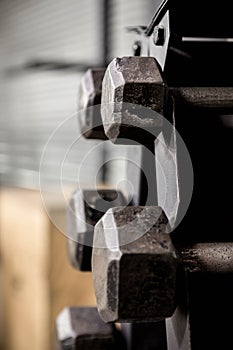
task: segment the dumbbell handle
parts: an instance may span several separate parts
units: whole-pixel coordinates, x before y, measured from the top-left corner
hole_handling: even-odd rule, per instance
[[[220,273],[233,273],[233,243],[229,242],[225,243],[221,242],[222,243],[201,243],[190,246],[192,247],[187,247],[179,249],[178,250],[180,254],[181,261],[186,271],[191,272],[197,272]]]
[[[233,108],[233,87],[173,87],[168,89],[173,96],[182,102],[185,102],[193,107],[210,108]]]

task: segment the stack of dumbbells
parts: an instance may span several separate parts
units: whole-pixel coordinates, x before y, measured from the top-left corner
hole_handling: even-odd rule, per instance
[[[80,189],[73,193],[68,210],[68,253],[73,266],[82,271],[92,271],[97,308],[67,308],[57,318],[57,340],[60,349],[88,349],[169,350],[232,349],[233,345],[230,317],[233,313],[233,257],[231,200],[233,192],[232,160],[233,102],[232,72],[229,68],[233,54],[232,42],[189,36],[185,33],[185,27],[174,25],[180,18],[168,1],[163,1],[148,27],[131,28],[137,35],[134,56],[114,59],[106,69],[89,69],[82,79],[79,97],[79,115],[82,134],[87,138],[109,140],[117,144],[130,144],[137,154],[139,145],[143,146],[140,156],[140,170],[136,171],[130,163],[127,170],[128,180],[133,186],[133,196],[129,197],[127,191],[120,192],[115,189]]]

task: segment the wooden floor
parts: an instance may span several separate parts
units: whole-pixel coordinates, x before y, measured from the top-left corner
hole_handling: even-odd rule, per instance
[[[66,239],[50,221],[44,210],[39,192],[35,191],[5,188],[0,191],[0,278],[1,284],[0,295],[1,301],[0,314],[1,330],[0,339],[1,349],[8,350],[51,350],[53,346],[54,323],[56,315],[66,306],[83,305],[95,305],[95,300],[90,273],[81,273],[73,269],[69,264],[66,254]],[[65,221],[65,211],[53,206],[53,214],[61,220]]]

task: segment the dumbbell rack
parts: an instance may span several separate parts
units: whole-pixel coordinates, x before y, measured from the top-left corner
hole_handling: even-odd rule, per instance
[[[212,13],[213,18],[218,18],[218,28],[213,26],[213,20],[208,21],[205,16],[210,10],[210,1],[200,12],[191,3],[189,10],[182,0],[176,6],[167,1],[163,1],[147,27],[130,28],[135,34],[134,56],[114,59],[105,70],[89,70],[82,80],[79,96],[85,95],[85,104],[78,107],[86,112],[90,106],[97,105],[102,101],[102,105],[111,106],[101,110],[98,106],[81,116],[81,131],[86,138],[110,139],[120,143],[122,137],[143,143],[157,158],[156,139],[148,137],[147,116],[129,125],[130,115],[126,121],[124,111],[120,111],[122,117],[120,124],[112,106],[113,102],[141,105],[162,115],[180,134],[189,152],[192,162],[194,177],[194,185],[191,203],[182,221],[171,233],[167,233],[165,223],[169,222],[171,215],[167,207],[163,207],[158,194],[158,178],[154,161],[142,153],[141,162],[150,175],[146,179],[142,173],[128,170],[129,181],[135,185],[135,192],[131,203],[119,213],[110,208],[124,206],[128,199],[114,190],[100,190],[97,196],[93,189],[74,192],[68,211],[69,237],[74,239],[67,244],[71,263],[77,268],[84,271],[92,271],[100,318],[95,309],[68,309],[58,317],[57,328],[59,349],[126,349],[162,350],[231,349],[233,345],[229,315],[233,315],[233,245],[232,240],[233,224],[230,201],[233,193],[232,147],[233,121],[233,76],[231,66],[233,55],[233,41],[223,39],[233,37],[233,29],[226,25],[227,3],[219,11],[225,15],[225,19],[214,9]],[[154,221],[144,236],[119,248],[114,256],[110,246],[106,244],[105,249],[91,248],[91,242],[106,242],[109,234],[113,240],[131,234],[132,228],[121,229],[122,221],[136,220],[139,228],[149,220]],[[171,190],[177,193],[175,219],[186,197],[187,174],[179,142],[175,146],[176,162],[173,177],[177,177],[177,181],[171,181]],[[199,14],[199,24],[194,28],[193,21],[181,16],[183,8]],[[168,136],[158,118],[150,126],[156,129],[158,137],[163,133],[165,141]],[[99,197],[109,203],[102,212],[99,208]],[[79,220],[89,223],[86,230],[79,231]],[[106,228],[106,222],[111,219],[113,225],[110,234]],[[120,331],[116,330],[113,322],[122,322]],[[157,216],[159,205],[162,211]]]

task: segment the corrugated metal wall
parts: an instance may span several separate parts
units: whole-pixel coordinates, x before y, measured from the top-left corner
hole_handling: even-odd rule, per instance
[[[0,171],[2,184],[36,188],[39,186],[38,177],[39,167],[42,150],[49,136],[60,123],[76,112],[76,96],[81,72],[67,69],[54,70],[22,69],[22,66],[35,60],[64,62],[69,63],[84,63],[88,65],[102,65],[103,58],[104,36],[104,21],[103,0],[40,0],[1,0],[0,5],[0,44],[1,48],[0,61],[0,111]],[[125,33],[125,25],[146,24],[150,18],[154,1],[143,2],[139,0],[110,0],[109,5],[109,26],[108,30],[110,43],[109,57],[131,54],[132,39],[131,35]],[[77,124],[74,117],[72,122],[68,123],[49,146],[49,150],[46,155],[46,163],[43,169],[44,181],[50,184],[58,178],[58,170],[57,163],[67,145],[78,133]],[[64,179],[71,183],[77,180],[77,167],[82,160],[84,154],[92,148],[98,142],[82,140],[77,148],[73,148],[64,167]],[[80,180],[84,185],[92,182],[95,174],[102,161],[102,151],[97,148],[84,164]],[[118,162],[112,162],[112,173],[116,179],[122,171],[117,172]],[[119,151],[122,156],[122,150],[113,148],[112,152],[116,156]]]
[[[0,22],[1,42],[4,45],[1,48],[4,66],[9,65],[11,66],[31,58],[60,59],[89,62],[90,64],[101,62],[102,48],[101,44],[103,39],[102,33],[103,13],[102,8],[103,0],[39,0],[2,0],[0,4],[1,8],[1,18]]]
[[[0,97],[1,111],[1,142],[0,146],[1,158],[2,183],[30,187],[38,187],[38,172],[42,150],[49,136],[61,121],[74,114],[76,107],[76,100],[77,90],[81,73],[75,71],[63,70],[46,71],[22,69],[22,66],[35,60],[64,62],[68,63],[83,63],[91,65],[95,65],[102,62],[103,31],[102,26],[102,1],[88,0],[55,0],[29,1],[3,0],[0,4],[0,20],[1,66],[0,70],[1,78],[1,93]],[[66,128],[51,146],[50,153],[46,158],[48,172],[46,174],[49,179],[57,177],[55,163],[58,155],[74,131]],[[70,161],[75,164],[79,162],[83,153],[89,149],[89,144],[82,142],[82,146]],[[100,157],[93,157],[92,167],[95,167]],[[78,131],[77,122],[73,127]]]

